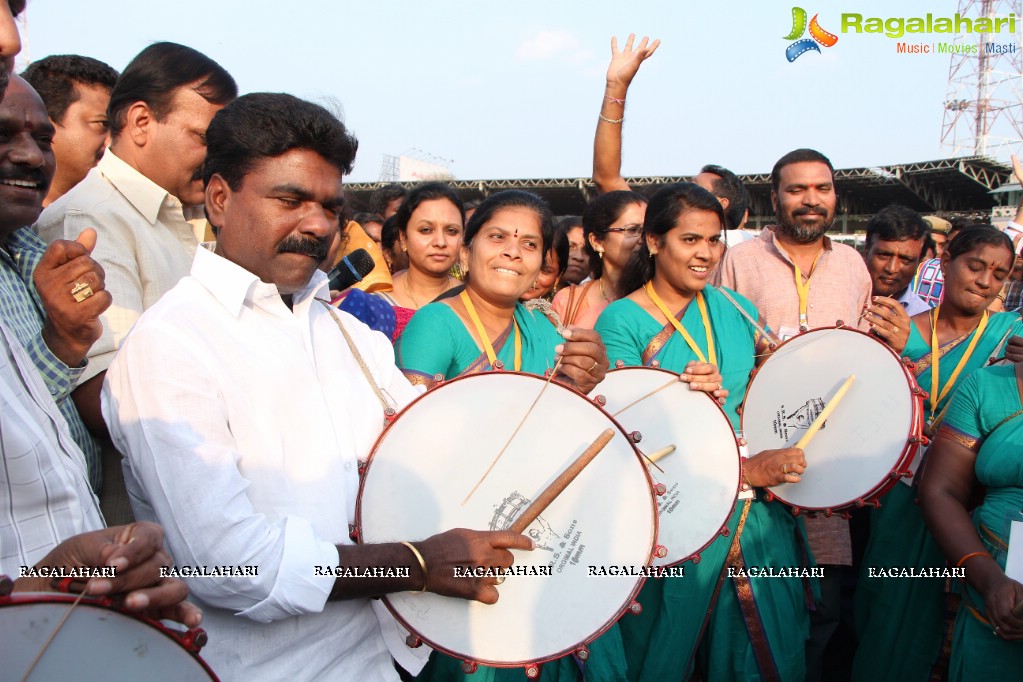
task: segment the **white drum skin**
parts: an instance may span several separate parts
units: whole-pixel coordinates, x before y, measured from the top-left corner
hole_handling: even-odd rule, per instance
[[[804,450],[808,466],[799,483],[785,483],[770,489],[778,499],[799,511],[843,512],[874,502],[907,472],[922,439],[922,392],[900,358],[887,345],[860,331],[836,326],[809,331],[783,342],[753,375],[742,408],[742,429],[751,453],[794,446],[849,375],[856,377],[844,398]]]
[[[197,653],[198,645],[187,649],[180,633],[173,632],[157,622],[130,612],[111,607],[109,600],[83,598],[73,610],[32,671],[29,680],[151,680],[157,682],[207,682],[218,679]],[[71,607],[78,596],[58,593],[15,593],[0,599],[0,657],[4,679],[21,679],[51,634]],[[194,630],[187,633],[194,637],[202,631]]]
[[[502,530],[608,427],[615,430],[614,438],[526,531],[536,544],[535,551],[513,550],[516,567],[533,567],[537,573],[549,571],[551,575],[510,575],[498,589],[501,597],[495,606],[419,592],[390,594],[384,600],[400,622],[434,648],[464,660],[497,667],[527,666],[576,651],[612,625],[632,604],[644,578],[634,575],[590,575],[589,566],[642,568],[650,563],[656,532],[656,514],[649,476],[624,431],[597,406],[575,390],[551,381],[500,459],[466,503],[462,502],[484,474],[544,387],[545,379],[533,375],[499,371],[470,375],[443,383],[409,405],[381,435],[368,462],[359,497],[357,520],[361,542],[372,543],[421,540],[452,528]]]
[[[638,431],[642,437],[637,446],[641,453],[650,454],[672,444],[677,449],[647,467],[655,483],[663,485],[664,493],[658,497],[658,545],[664,548],[664,556],[655,556],[654,566],[671,566],[690,559],[699,561],[699,553],[718,537],[725,528],[734,509],[741,482],[741,459],[733,429],[727,417],[714,398],[704,392],[692,390],[671,371],[649,367],[631,367],[609,371],[606,377],[590,394],[603,396],[606,410],[629,432]]]

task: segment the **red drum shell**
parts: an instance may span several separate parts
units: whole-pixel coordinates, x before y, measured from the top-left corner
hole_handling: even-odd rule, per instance
[[[799,483],[787,483],[771,488],[771,492],[781,501],[801,511],[844,512],[876,501],[906,473],[918,449],[923,426],[923,398],[915,380],[898,356],[886,344],[859,330],[828,326],[800,334],[782,343],[753,375],[742,408],[742,429],[752,455],[761,451],[794,446],[823,407],[850,374],[857,376],[848,393],[806,449],[807,469]]]
[[[368,463],[356,508],[360,539],[366,543],[421,540],[450,528],[503,529],[606,428],[614,429],[615,437],[526,531],[538,546],[533,552],[514,550],[516,567],[550,568],[551,576],[511,575],[499,586],[500,600],[495,606],[419,592],[387,595],[385,602],[398,621],[432,647],[458,658],[496,667],[519,667],[551,660],[578,650],[610,627],[631,605],[644,580],[641,575],[589,575],[589,566],[640,569],[650,564],[656,533],[656,512],[648,473],[621,427],[583,394],[551,381],[503,455],[465,505],[461,503],[493,461],[546,383],[536,375],[502,371],[468,375],[444,383],[412,402],[378,439]]]
[[[29,679],[47,680],[70,679],[101,679],[150,680],[157,682],[217,681],[216,675],[197,653],[198,647],[186,645],[185,640],[193,639],[202,632],[196,629],[185,632],[173,631],[159,622],[131,611],[114,607],[109,599],[82,598],[45,651]],[[3,662],[4,676],[20,680],[47,639],[78,597],[70,594],[17,592],[0,599],[0,658]]]

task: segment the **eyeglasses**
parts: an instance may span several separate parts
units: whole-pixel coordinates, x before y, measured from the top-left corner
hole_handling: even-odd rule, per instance
[[[607,233],[621,233],[624,237],[631,238],[635,238],[639,237],[642,231],[642,225],[628,225],[630,226],[615,228],[608,228]]]

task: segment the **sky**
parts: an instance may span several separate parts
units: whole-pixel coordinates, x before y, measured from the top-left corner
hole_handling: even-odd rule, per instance
[[[361,141],[351,181],[376,181],[385,155],[410,155],[444,164],[459,180],[588,177],[591,172],[593,135],[603,91],[612,34],[622,42],[630,32],[662,39],[657,53],[644,63],[629,92],[624,129],[623,175],[692,175],[705,163],[717,163],[739,173],[767,172],[779,156],[797,147],[813,147],[827,154],[837,168],[866,167],[940,159],[953,154],[940,143],[950,64],[948,54],[897,54],[897,41],[879,34],[840,33],[843,12],[873,17],[953,16],[957,0],[789,0],[719,0],[715,2],[572,0],[517,0],[499,3],[480,0],[290,0],[176,0],[171,4],[120,0],[29,0],[22,29],[25,46],[17,68],[47,55],[72,53],[93,56],[120,70],[145,46],[160,39],[183,43],[210,55],[234,76],[241,92],[283,91],[332,106]],[[836,45],[786,61],[794,1],[839,38]],[[1016,34],[996,36],[997,43],[1019,45],[1023,17],[1019,17]],[[911,42],[943,42],[952,38],[935,34],[902,38]],[[1007,160],[1010,149],[1003,147],[994,155]],[[1021,97],[1018,78],[1013,101]]]

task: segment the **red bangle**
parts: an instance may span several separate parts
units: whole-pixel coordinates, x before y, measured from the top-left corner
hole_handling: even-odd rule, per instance
[[[621,99],[605,95],[605,98],[612,102],[624,105],[625,104],[625,100],[626,99],[622,98]]]
[[[956,568],[962,567],[965,562],[974,557],[981,556],[987,556],[990,558],[992,558],[989,552],[983,551],[976,551],[967,554],[960,558],[956,564]]]

